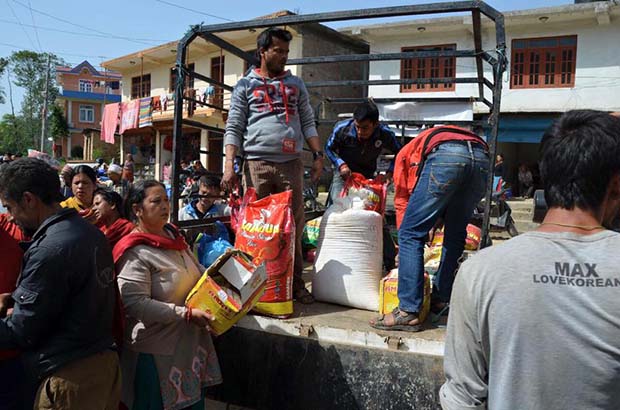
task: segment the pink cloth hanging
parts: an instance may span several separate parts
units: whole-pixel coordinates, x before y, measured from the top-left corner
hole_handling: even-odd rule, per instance
[[[138,127],[139,111],[139,104],[140,100],[133,100],[126,103],[121,103],[121,123],[119,131],[120,134],[123,134],[126,130],[136,128]]]
[[[115,132],[119,122],[119,117],[120,103],[114,103],[110,104],[105,104],[103,114],[101,125],[101,133],[100,138],[107,143],[114,144],[115,142]]]

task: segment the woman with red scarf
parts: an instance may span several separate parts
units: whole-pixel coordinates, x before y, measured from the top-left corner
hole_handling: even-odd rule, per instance
[[[123,201],[121,196],[116,192],[109,189],[104,189],[100,188],[95,191],[93,199],[93,204],[92,208],[96,219],[96,224],[99,228],[106,236],[112,249],[120,239],[133,231],[135,225],[123,217]]]
[[[23,252],[18,243],[27,239],[18,226],[11,221],[7,214],[0,214],[0,318],[6,317],[11,299],[11,294],[16,288],[17,281],[21,270]],[[23,403],[22,385],[24,381],[23,370],[18,351],[0,350],[0,408],[7,409],[20,409]]]
[[[204,269],[195,259],[182,236],[174,226],[167,223],[169,216],[170,206],[164,185],[154,180],[139,181],[131,190],[126,204],[136,225],[132,233],[123,237],[114,248],[113,253],[118,275],[118,282],[126,316],[124,347],[120,360],[123,373],[122,403],[130,409],[204,409],[204,388],[221,382],[221,373],[209,330],[209,322],[214,317],[206,312],[185,307],[186,296],[201,276]]]

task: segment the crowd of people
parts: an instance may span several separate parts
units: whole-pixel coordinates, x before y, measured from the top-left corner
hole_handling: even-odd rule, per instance
[[[395,156],[384,179],[393,179],[399,244],[398,307],[369,324],[380,330],[419,331],[424,289],[423,249],[430,233],[440,220],[444,227],[442,256],[432,293],[431,310],[448,318],[445,360],[446,382],[439,393],[443,408],[615,408],[620,401],[617,340],[620,336],[620,312],[614,298],[620,280],[615,269],[620,236],[608,228],[620,212],[620,119],[597,110],[567,112],[547,131],[542,142],[540,168],[549,210],[540,229],[478,253],[456,270],[464,247],[468,220],[485,191],[490,165],[487,142],[469,129],[451,126],[432,127],[402,147],[389,128],[379,124],[377,108],[370,101],[357,107],[353,119],[337,124],[324,149],[334,168],[332,197],[336,197],[352,171],[373,178],[378,156],[386,152]],[[204,409],[205,388],[223,382],[209,327],[211,313],[186,307],[185,298],[205,270],[191,251],[186,236],[169,221],[171,208],[166,186],[155,180],[133,181],[133,160],[128,156],[123,166],[111,165],[104,169],[108,179],[103,185],[94,168],[83,165],[58,171],[43,161],[29,157],[0,165],[0,199],[9,213],[0,217],[0,404],[9,409],[118,409]],[[255,188],[258,198],[291,189],[296,232],[293,289],[296,301],[307,304],[315,301],[301,277],[303,267],[301,238],[304,225],[302,148],[305,142],[313,153],[312,180],[319,180],[324,158],[304,81],[285,70],[292,34],[282,28],[268,28],[257,37],[257,48],[261,64],[241,79],[233,91],[224,140],[226,156],[222,181],[209,175],[200,162],[181,163],[189,200],[179,211],[178,220],[203,219],[228,213],[221,191],[236,191],[240,172],[242,189]],[[525,196],[531,195],[532,173],[524,166],[519,177]],[[241,151],[244,158],[241,170],[236,157]]]
[[[116,409],[120,400],[128,409],[173,408],[204,408],[204,388],[222,381],[208,326],[210,313],[186,308],[185,297],[206,269],[195,258],[181,233],[169,223],[170,205],[164,184],[153,180],[139,181],[132,185],[126,197],[109,188],[98,187],[95,172],[91,167],[82,165],[75,168],[71,175],[72,196],[61,202],[60,178],[56,170],[42,160],[27,158],[0,167],[0,195],[10,217],[3,216],[0,225],[3,258],[0,306],[0,348],[3,354],[0,361],[0,402],[3,408],[41,408],[87,408]]]

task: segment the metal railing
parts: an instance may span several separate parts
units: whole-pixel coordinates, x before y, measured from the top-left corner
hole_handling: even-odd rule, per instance
[[[175,100],[184,99],[183,91],[186,78],[197,78],[228,91],[232,91],[233,85],[229,85],[189,69],[187,65],[188,46],[199,37],[221,49],[244,60],[251,65],[259,66],[260,62],[255,55],[250,54],[218,35],[225,32],[256,29],[277,26],[297,27],[312,24],[339,21],[418,15],[469,12],[472,18],[474,48],[470,50],[438,50],[364,54],[318,56],[288,60],[288,65],[300,65],[351,62],[363,62],[417,58],[430,58],[449,57],[457,59],[473,57],[476,61],[476,77],[466,77],[372,80],[367,79],[327,81],[317,80],[306,84],[308,88],[322,89],[324,101],[338,101],[329,95],[330,90],[340,86],[357,86],[407,84],[465,83],[476,84],[478,93],[469,97],[474,101],[485,104],[489,109],[487,125],[490,129],[489,148],[491,157],[482,232],[482,243],[487,244],[490,204],[497,142],[502,83],[502,75],[506,68],[506,45],[504,19],[503,14],[481,1],[458,1],[417,5],[373,8],[301,15],[288,15],[271,18],[210,25],[197,25],[192,27],[178,43],[176,64],[177,76]],[[175,110],[173,130],[173,179],[178,180],[183,125],[200,126],[194,121],[183,118],[183,110]],[[495,30],[495,45],[493,51],[483,50],[481,19],[482,14],[493,22]],[[173,185],[173,222],[183,226],[192,226],[192,221],[177,222],[179,188]],[[409,121],[403,119],[396,122],[402,125],[432,125],[438,121]],[[395,98],[391,101],[432,101],[438,98]],[[485,63],[491,67],[492,78],[487,78],[484,69]],[[461,98],[445,97],[440,101],[453,102]],[[493,96],[491,100],[484,98],[487,88]],[[362,102],[364,98],[348,99],[349,103]],[[209,129],[214,132],[224,133],[224,129]],[[471,120],[468,124],[478,125]],[[441,121],[447,125],[451,121]]]

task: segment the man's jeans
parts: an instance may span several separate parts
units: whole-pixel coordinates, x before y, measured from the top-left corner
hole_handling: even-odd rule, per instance
[[[488,172],[489,156],[481,145],[472,142],[446,142],[438,146],[428,155],[415,188],[409,200],[399,231],[399,270],[398,293],[400,310],[407,312],[420,312],[423,300],[424,262],[423,263],[424,246],[428,232],[432,229],[438,218],[444,217],[444,239],[441,260],[435,283],[440,301],[449,301],[458,261],[463,252],[466,235],[466,228],[474,208],[484,194]]]

